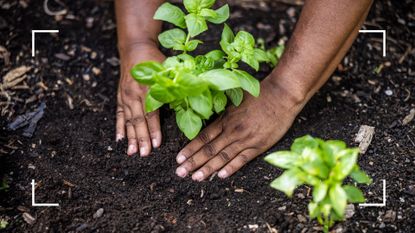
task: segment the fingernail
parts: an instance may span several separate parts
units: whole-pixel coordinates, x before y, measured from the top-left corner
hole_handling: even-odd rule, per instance
[[[182,163],[186,160],[186,157],[183,155],[179,153],[177,157],[176,158],[177,163],[181,164]]]
[[[196,181],[202,181],[204,177],[203,173],[200,171],[198,171],[192,175],[192,179]]]
[[[136,153],[136,146],[132,144],[128,146],[127,154],[131,155],[135,153]]]
[[[143,146],[141,147],[140,148],[140,156],[144,157],[148,155],[147,151],[147,147]]]
[[[159,146],[158,140],[154,138],[152,140],[152,145],[154,148],[158,148]]]
[[[226,171],[227,170],[222,170],[218,173],[218,177],[223,178],[221,179],[227,178],[228,174]]]
[[[187,171],[186,169],[182,167],[178,167],[176,170],[176,175],[183,178],[187,175]]]
[[[121,141],[119,140],[123,139],[123,135],[119,134],[117,134],[116,137],[116,142]]]

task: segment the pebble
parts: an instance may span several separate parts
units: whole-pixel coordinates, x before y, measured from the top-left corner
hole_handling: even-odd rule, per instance
[[[90,79],[90,75],[88,74],[83,74],[82,76],[85,81],[89,81]]]
[[[396,218],[396,212],[392,210],[388,210],[383,217],[384,222],[394,222]]]
[[[352,217],[353,217],[353,216],[355,213],[355,206],[353,204],[349,204],[348,206],[347,204],[345,211],[345,215],[346,219],[348,219]]]
[[[307,221],[307,219],[303,216],[299,214],[298,216],[297,214],[297,217],[299,221],[299,222],[303,222],[303,223]]]
[[[84,223],[80,225],[76,228],[76,232],[79,232],[84,230],[90,226],[86,223]]]
[[[24,213],[22,214],[24,215],[22,215],[25,222],[26,222],[30,225],[33,225],[34,224],[36,220],[33,216],[26,212]]]
[[[393,91],[389,89],[385,91],[385,94],[388,96],[392,96],[393,95]]]
[[[94,212],[93,218],[100,218],[103,214],[104,213],[104,209],[102,208],[101,208],[97,210],[95,214]]]
[[[92,28],[93,27],[94,19],[93,17],[89,17],[87,18],[86,19],[86,28]]]

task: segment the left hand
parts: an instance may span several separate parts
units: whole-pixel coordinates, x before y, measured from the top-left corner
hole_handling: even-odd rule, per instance
[[[193,172],[192,179],[196,181],[203,181],[215,172],[219,171],[218,176],[221,178],[226,178],[232,175],[247,163],[259,155],[264,152],[281,139],[291,126],[295,118],[305,104],[304,98],[295,98],[292,94],[291,88],[286,85],[277,85],[268,78],[261,83],[261,93],[258,99],[246,93],[244,102],[238,107],[230,106],[222,116],[205,129],[178,154],[176,160],[180,165],[176,170],[176,174],[181,177],[186,177],[189,173]]]

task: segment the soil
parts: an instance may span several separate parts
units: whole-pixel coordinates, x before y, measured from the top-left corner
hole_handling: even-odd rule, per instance
[[[27,73],[26,83],[29,89],[15,91],[16,102],[9,111],[10,115],[2,116],[0,140],[6,154],[0,155],[1,174],[10,187],[6,192],[0,191],[0,218],[9,222],[4,232],[270,232],[314,232],[322,229],[307,217],[307,204],[310,199],[309,187],[300,187],[291,199],[268,186],[282,171],[264,163],[262,155],[229,179],[223,180],[213,177],[211,181],[199,183],[175,177],[175,155],[188,142],[176,127],[173,112],[162,109],[163,146],[147,158],[125,156],[126,144],[113,142],[117,83],[119,72],[116,47],[116,32],[112,1],[65,1],[64,7],[49,0],[51,10],[67,9],[67,15],[54,17],[46,15],[39,1],[0,1],[0,44],[10,52],[10,65],[0,59],[0,75],[4,76],[10,69],[24,65],[34,68]],[[375,180],[371,186],[361,186],[369,202],[382,203],[382,179],[386,180],[386,207],[356,207],[354,215],[349,219],[334,226],[335,232],[415,232],[415,120],[403,126],[403,120],[415,106],[415,51],[413,47],[415,39],[415,5],[410,1],[376,1],[365,25],[365,29],[386,29],[388,40],[387,57],[382,57],[381,34],[360,34],[353,47],[329,82],[313,98],[299,116],[290,131],[270,151],[288,148],[294,138],[307,134],[327,139],[342,139],[355,146],[354,138],[361,125],[375,126],[375,136],[367,152],[360,156],[359,165]],[[289,38],[301,8],[278,4],[263,4],[257,9],[234,8],[230,25],[262,37],[272,46],[280,38]],[[21,137],[21,131],[11,132],[6,130],[6,125],[18,115],[36,108],[43,101],[48,107],[32,138]],[[59,34],[52,35],[44,34],[36,36],[37,55],[31,58],[31,29],[60,29]],[[60,207],[32,207],[31,202],[31,179],[37,182],[36,203],[57,202]],[[218,38],[219,29],[203,37],[210,45]],[[28,214],[35,218],[34,223],[27,218]],[[262,77],[269,71],[263,67]],[[47,88],[42,87],[38,82],[43,82]],[[380,72],[373,71],[381,66]],[[32,97],[33,101],[23,101]]]

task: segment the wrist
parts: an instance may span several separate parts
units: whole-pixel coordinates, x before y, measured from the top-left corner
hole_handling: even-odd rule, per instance
[[[295,78],[288,75],[284,76],[273,72],[263,81],[268,85],[275,90],[272,92],[278,94],[277,98],[284,98],[289,105],[294,106],[300,106],[301,109],[306,103],[310,97],[310,91],[305,88],[301,83],[297,82]]]
[[[121,57],[135,51],[140,50],[154,49],[158,49],[158,44],[156,40],[149,38],[144,39],[126,40],[119,41],[118,46],[118,50]]]

